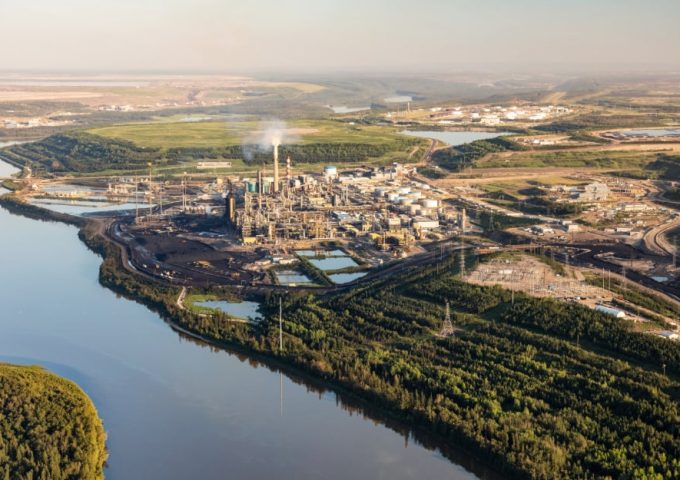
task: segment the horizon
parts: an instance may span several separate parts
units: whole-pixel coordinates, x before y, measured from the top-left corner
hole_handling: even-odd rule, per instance
[[[403,1],[348,2],[296,0],[282,4],[268,0],[254,3],[174,0],[167,2],[151,0],[141,5],[130,0],[97,2],[97,6],[83,0],[66,0],[55,5],[42,0],[23,2],[12,0],[0,3],[0,55],[4,59],[2,70],[17,72],[130,72],[235,74],[346,73],[405,73],[423,70],[435,74],[474,70],[483,73],[552,73],[581,74],[646,71],[650,68],[660,73],[680,71],[680,58],[675,53],[680,46],[680,33],[673,24],[680,15],[680,4],[669,0],[657,0],[652,8],[640,0],[603,0],[595,5],[579,0],[566,7],[536,0],[522,0],[509,5],[499,0],[480,2],[427,0],[416,5]]]

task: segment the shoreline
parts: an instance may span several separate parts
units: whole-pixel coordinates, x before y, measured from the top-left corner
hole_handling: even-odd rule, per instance
[[[346,407],[360,410],[362,414],[381,423],[399,434],[413,439],[424,447],[440,454],[454,465],[458,465],[484,480],[494,480],[522,478],[522,473],[514,470],[504,459],[494,452],[486,451],[464,435],[446,436],[436,432],[436,426],[420,422],[419,418],[408,414],[404,417],[398,408],[386,408],[374,405],[373,400],[384,405],[390,401],[371,391],[357,391],[350,383],[332,380],[327,372],[315,370],[308,365],[280,355],[264,346],[259,349],[251,342],[234,340],[227,341],[215,339],[193,329],[181,320],[182,316],[198,316],[189,310],[183,310],[175,303],[182,287],[167,285],[126,269],[123,263],[123,247],[106,236],[105,223],[97,219],[78,217],[53,211],[23,202],[11,194],[0,195],[0,206],[13,214],[34,220],[61,223],[77,227],[79,239],[88,249],[102,258],[99,274],[99,283],[113,292],[142,305],[158,315],[174,331],[206,346],[219,349],[231,354],[242,355],[261,363],[272,370],[285,374],[295,382],[301,381],[318,390],[332,391]],[[232,324],[230,330],[249,329],[254,325],[237,322],[227,322]],[[156,295],[149,294],[146,289],[151,289]],[[492,466],[501,464],[502,468]]]

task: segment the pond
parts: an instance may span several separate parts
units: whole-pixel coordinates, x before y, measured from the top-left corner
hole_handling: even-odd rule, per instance
[[[312,265],[321,270],[325,271],[329,271],[358,266],[358,264],[351,257],[345,256],[341,257],[337,257],[315,258],[309,258],[308,260]]]
[[[680,128],[672,128],[670,129],[634,129],[620,132],[623,135],[629,137],[651,137],[674,136],[680,136]]]
[[[422,138],[429,138],[438,140],[451,146],[455,146],[479,140],[484,140],[506,135],[510,135],[513,133],[507,132],[491,132],[469,131],[413,131],[405,130],[400,133],[407,135]]]
[[[327,105],[327,108],[331,109],[334,113],[339,114],[343,114],[352,113],[369,110],[372,108],[370,106],[362,107],[355,107],[339,106]]]
[[[368,272],[356,272],[352,273],[341,273],[333,274],[329,275],[329,277],[333,283],[338,284],[343,284],[351,282],[356,280],[366,275]]]
[[[218,310],[240,319],[256,321],[261,320],[263,317],[259,311],[260,305],[259,303],[250,301],[244,301],[236,302],[221,300],[207,300],[194,302],[193,305]]]
[[[315,283],[308,277],[304,273],[294,270],[283,270],[275,272],[279,284],[291,286],[292,285],[314,285]]]

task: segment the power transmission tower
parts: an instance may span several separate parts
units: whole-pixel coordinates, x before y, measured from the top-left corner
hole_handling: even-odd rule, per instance
[[[445,318],[441,329],[439,333],[439,337],[446,337],[454,335],[454,329],[451,321],[450,314],[450,308],[449,303],[450,302],[446,301],[446,309]]]

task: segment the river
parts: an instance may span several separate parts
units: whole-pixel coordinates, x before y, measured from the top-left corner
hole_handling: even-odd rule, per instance
[[[240,355],[212,348],[177,334],[156,314],[141,305],[122,298],[98,284],[99,257],[87,250],[77,237],[77,229],[66,225],[31,220],[0,211],[0,360],[23,364],[39,364],[78,383],[94,400],[107,430],[110,455],[107,479],[286,479],[471,479],[477,477],[436,450],[425,448],[407,430],[374,413],[352,407],[340,396],[294,376],[281,375],[276,369]],[[453,452],[447,456],[480,471]]]

